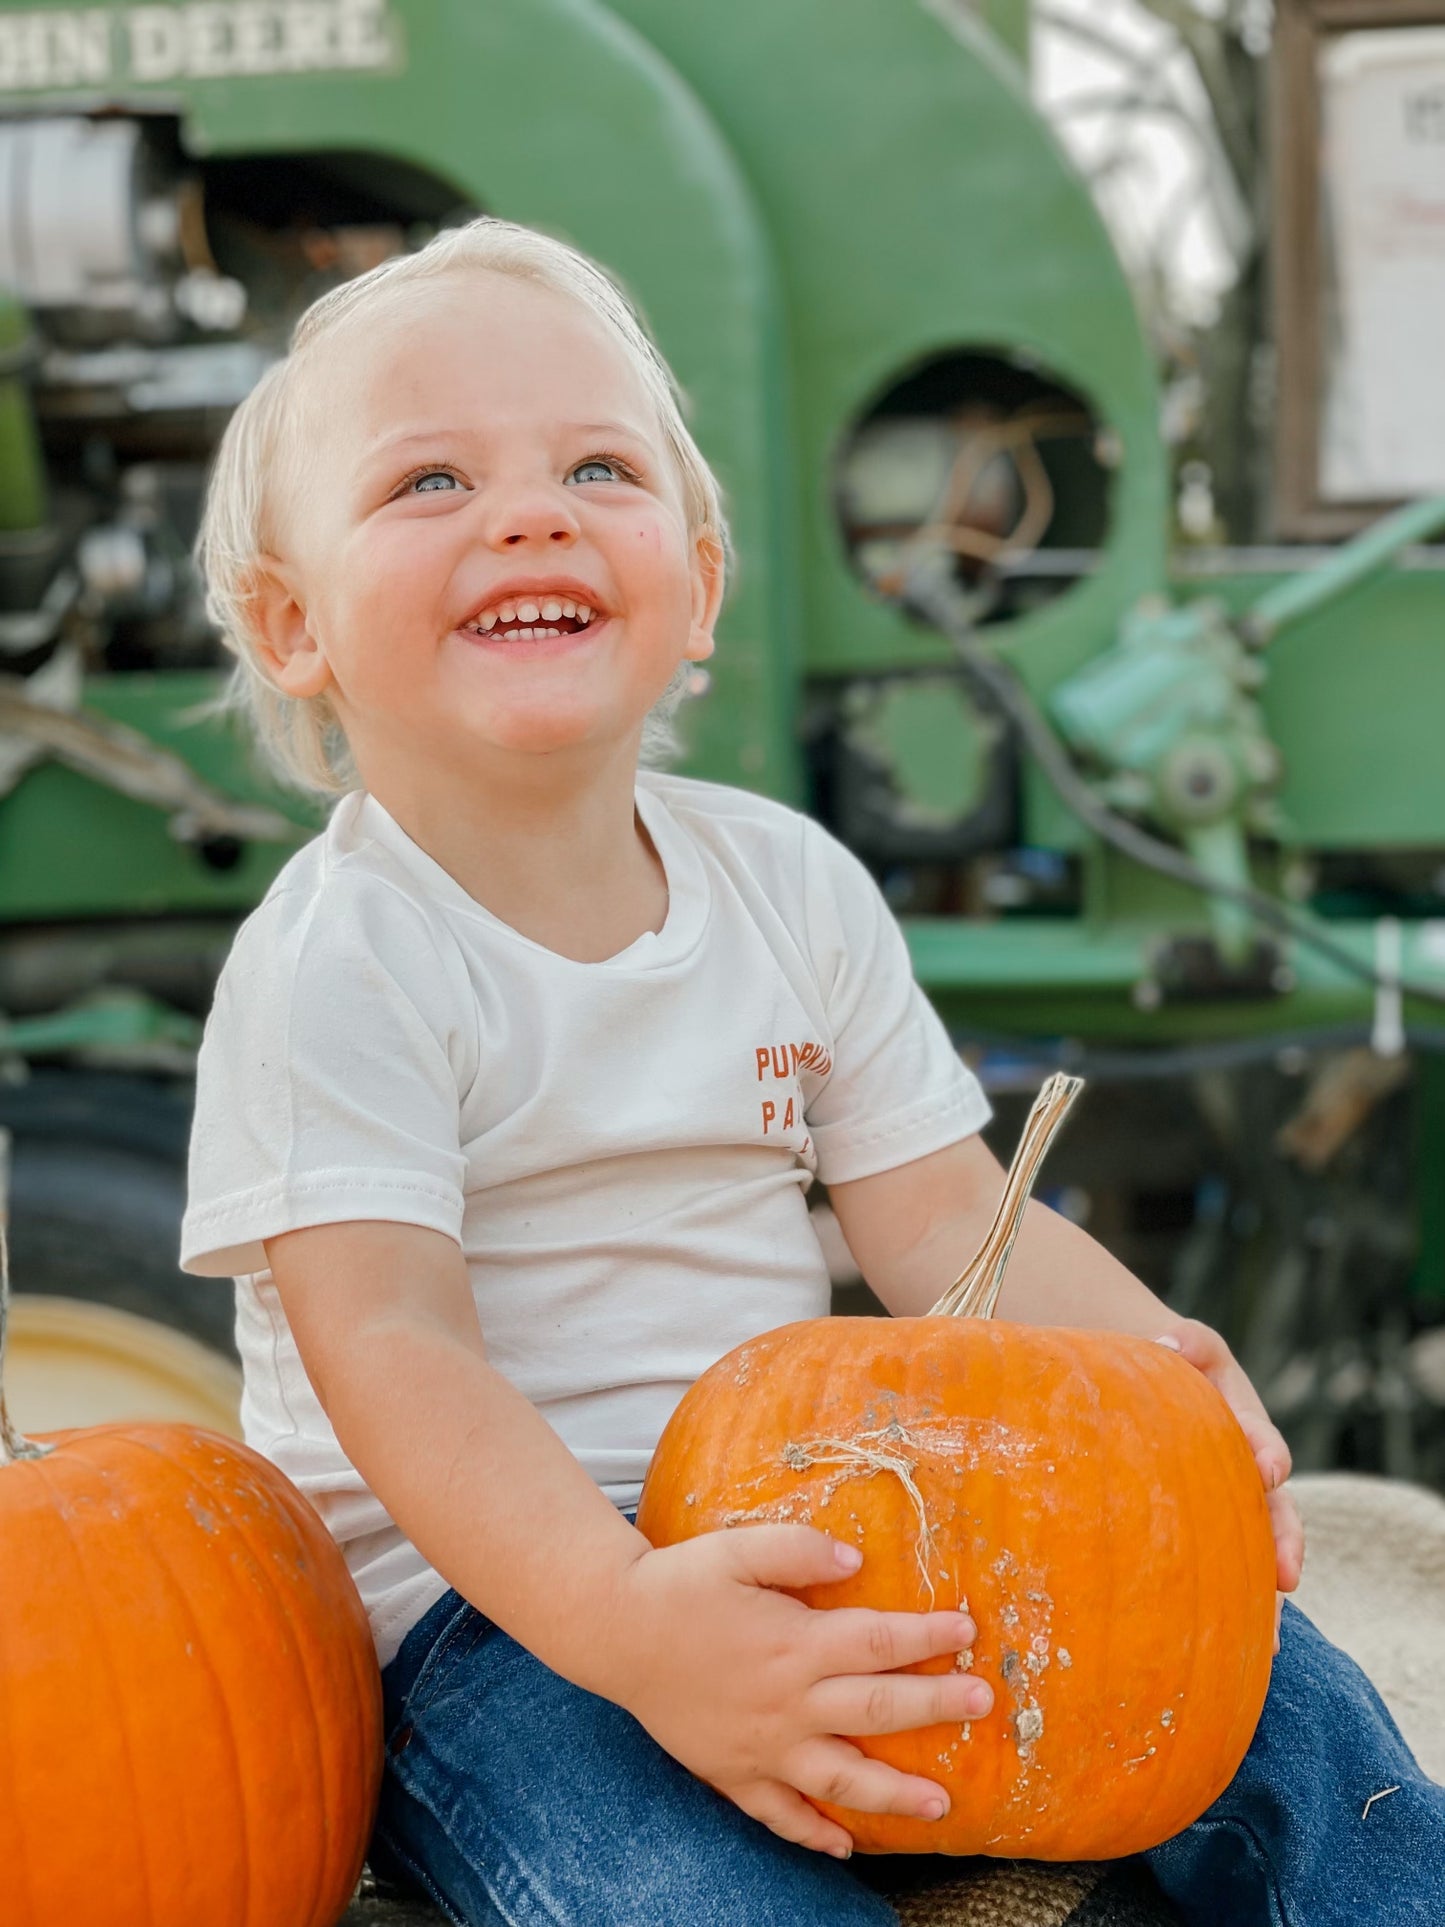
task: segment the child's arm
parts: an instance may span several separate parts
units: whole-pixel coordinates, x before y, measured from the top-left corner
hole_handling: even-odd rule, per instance
[[[420,1552],[465,1598],[559,1674],[626,1707],[682,1763],[784,1838],[841,1855],[852,1847],[848,1834],[805,1802],[802,1793],[861,1810],[929,1816],[929,1802],[947,1803],[940,1787],[869,1759],[838,1736],[871,1734],[980,1717],[992,1702],[984,1682],[959,1674],[895,1676],[894,1669],[971,1645],[976,1629],[965,1615],[811,1610],[773,1588],[825,1583],[848,1572],[835,1542],[806,1526],[761,1526],[710,1535],[655,1551],[615,1509],[537,1411],[488,1362],[463,1255],[450,1237],[397,1222],[350,1222],[303,1229],[264,1240],[268,1260],[306,1371],[349,1459]]]
[[[1000,1293],[996,1314],[1009,1322],[1113,1329],[1170,1341],[1221,1390],[1242,1426],[1262,1474],[1275,1531],[1280,1589],[1287,1592],[1297,1586],[1303,1557],[1303,1533],[1292,1498],[1282,1489],[1292,1467],[1288,1447],[1222,1337],[1199,1321],[1182,1319],[1083,1230],[1036,1201],[1029,1203]],[[866,1178],[830,1185],[829,1198],[852,1254],[871,1288],[894,1316],[923,1316],[973,1258],[991,1224],[1003,1191],[1005,1173],[977,1134],[919,1159]]]
[[[830,1186],[828,1195],[849,1246],[870,1287],[895,1316],[924,1315],[973,1258],[990,1227],[1004,1188],[1004,1172],[981,1136],[972,1135],[937,1152],[870,1177]],[[1117,1329],[1151,1337],[1177,1334],[1187,1324],[1085,1232],[1037,1202],[1030,1202],[1001,1290],[996,1315],[1016,1323]]]

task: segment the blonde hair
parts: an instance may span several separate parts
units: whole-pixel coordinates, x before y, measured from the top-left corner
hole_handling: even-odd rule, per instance
[[[257,656],[248,607],[257,566],[270,549],[268,517],[279,472],[295,459],[298,382],[319,348],[341,325],[396,292],[470,270],[488,270],[527,280],[578,300],[611,329],[644,384],[679,476],[690,535],[711,535],[726,553],[727,529],[718,484],[684,422],[680,389],[636,310],[607,272],[580,251],[545,234],[490,216],[442,232],[416,253],[398,256],[322,295],[304,312],[294,330],[288,355],[269,369],[235,410],[218,445],[195,548],[196,561],[206,585],[206,609],[236,663],[221,694],[187,712],[194,718],[241,713],[270,772],[286,787],[332,797],[360,785],[334,706],[325,693],[308,699],[287,696],[268,678]],[[663,765],[682,752],[673,723],[695,665],[684,661],[644,722],[638,760],[649,767]]]

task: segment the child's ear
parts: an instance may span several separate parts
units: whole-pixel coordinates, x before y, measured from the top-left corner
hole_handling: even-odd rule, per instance
[[[692,570],[692,618],[686,655],[689,659],[700,661],[710,656],[715,648],[713,632],[721,605],[725,583],[725,554],[722,543],[713,532],[704,530],[695,537]]]
[[[255,650],[265,674],[285,694],[302,700],[319,694],[332,682],[330,666],[307,624],[307,615],[290,568],[275,557],[263,556],[257,561],[248,586],[247,609]]]

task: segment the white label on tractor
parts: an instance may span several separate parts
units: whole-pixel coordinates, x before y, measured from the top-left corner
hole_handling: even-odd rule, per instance
[[[387,69],[397,65],[401,40],[389,0],[183,0],[179,3],[63,9],[0,14],[0,93],[104,86],[127,82],[159,84],[184,80]]]

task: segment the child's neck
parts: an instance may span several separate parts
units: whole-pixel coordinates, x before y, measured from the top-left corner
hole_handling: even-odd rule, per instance
[[[529,940],[577,962],[599,962],[618,954],[646,932],[661,930],[669,907],[665,868],[634,806],[635,769],[613,772],[584,796],[548,797],[527,796],[444,798],[422,783],[367,785],[405,832],[478,903]]]
[[[486,897],[468,885],[471,896],[516,931],[545,948],[578,962],[599,962],[617,955],[647,931],[660,932],[667,917],[669,898],[665,870],[645,827],[635,818],[632,847],[614,885],[604,880],[595,866],[565,861],[548,875],[549,856],[539,849],[535,854],[536,869],[526,877],[488,883]]]

